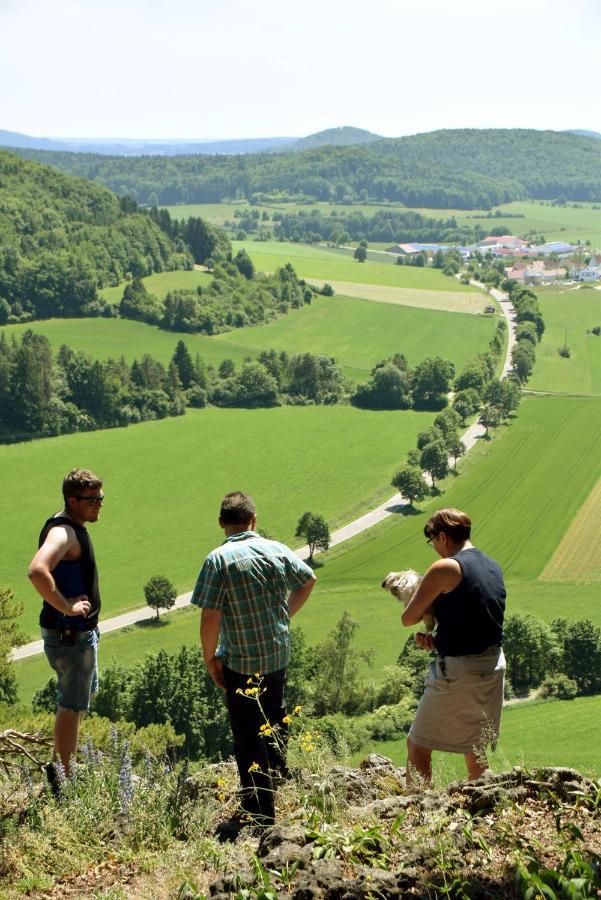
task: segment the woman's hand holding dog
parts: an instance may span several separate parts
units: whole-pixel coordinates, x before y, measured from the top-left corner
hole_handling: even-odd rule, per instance
[[[420,648],[429,651],[435,650],[436,649],[433,636],[431,634],[421,633],[417,632],[415,636],[417,645]]]

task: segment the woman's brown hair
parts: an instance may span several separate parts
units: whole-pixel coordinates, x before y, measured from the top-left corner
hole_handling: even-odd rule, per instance
[[[471,532],[471,520],[467,514],[454,508],[446,508],[436,512],[427,522],[424,528],[424,534],[428,539],[443,532],[456,544],[469,540]]]

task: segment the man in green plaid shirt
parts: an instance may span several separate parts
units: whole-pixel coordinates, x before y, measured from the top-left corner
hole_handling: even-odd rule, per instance
[[[227,494],[222,502],[219,523],[226,535],[226,541],[208,555],[199,574],[191,601],[202,608],[200,633],[204,659],[211,678],[225,692],[242,790],[241,800],[244,813],[219,826],[217,833],[222,839],[234,839],[248,821],[263,825],[272,824],[275,816],[273,775],[286,775],[285,744],[287,731],[284,692],[290,649],[289,621],[307,600],[316,581],[312,569],[283,544],[261,537],[256,531],[256,509],[251,497],[241,492]]]

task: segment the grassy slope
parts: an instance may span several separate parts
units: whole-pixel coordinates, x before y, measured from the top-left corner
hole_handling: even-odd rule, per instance
[[[417,433],[430,425],[433,415],[414,411],[381,414],[344,407],[284,407],[271,410],[190,410],[186,416],[119,429],[71,435],[0,448],[4,513],[0,521],[0,543],[4,549],[2,579],[27,601],[24,623],[30,635],[34,633],[38,602],[24,575],[44,517],[58,508],[60,479],[73,465],[87,465],[102,474],[108,499],[93,536],[101,569],[105,615],[142,605],[142,585],[154,574],[166,574],[182,592],[191,588],[203,555],[222,538],[216,522],[219,501],[225,492],[242,486],[259,500],[261,525],[284,540],[294,542],[294,530],[299,516],[308,509],[321,513],[332,525],[347,521],[389,491],[388,476],[413,444]]]
[[[290,261],[299,277],[315,278],[324,281],[333,280],[365,283],[417,289],[467,292],[476,289],[465,286],[436,269],[394,265],[389,262],[372,262],[359,263],[346,253],[332,249],[305,244],[277,242],[232,241],[233,252],[245,248],[259,271],[271,272]]]
[[[601,325],[601,292],[589,287],[574,289],[550,287],[538,291],[546,328],[542,341],[536,350],[537,360],[534,371],[528,386],[534,390],[544,390],[558,393],[569,392],[584,394],[601,395],[601,337],[590,333],[592,328]],[[565,339],[572,352],[570,358],[564,358],[558,355],[558,348],[563,346]]]
[[[205,361],[217,366],[225,357],[230,357],[239,365],[248,354],[254,357],[261,351],[273,348],[291,353],[310,352],[335,357],[345,369],[345,374],[353,380],[363,380],[378,361],[397,352],[403,352],[412,366],[427,356],[439,355],[452,360],[458,370],[478,352],[485,351],[494,331],[495,321],[488,317],[369,302],[336,296],[332,298],[319,298],[309,307],[293,311],[268,325],[235,330],[211,337],[203,335],[184,335],[160,330],[155,327],[120,319],[97,319],[51,320],[15,326],[4,326],[5,333],[21,333],[28,328],[47,335],[56,350],[62,342],[75,349],[86,350],[101,358],[125,356],[130,360],[148,352],[165,363],[171,358],[179,339],[183,339],[194,356],[198,352]]]

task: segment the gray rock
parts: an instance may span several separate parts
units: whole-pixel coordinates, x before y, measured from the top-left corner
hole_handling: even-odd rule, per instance
[[[296,844],[288,842],[283,842],[269,851],[262,859],[263,866],[280,871],[298,862],[300,868],[304,868],[309,862],[311,858],[311,851],[308,846],[302,847]]]
[[[303,847],[307,842],[305,829],[301,824],[278,823],[264,830],[261,835],[257,852],[258,857],[264,857],[272,850],[282,844],[287,843],[297,845],[297,847]]]

